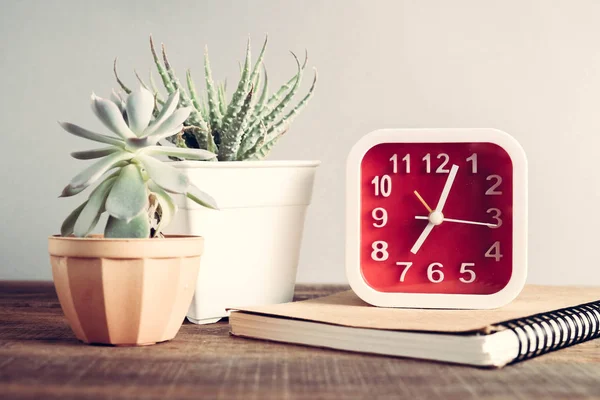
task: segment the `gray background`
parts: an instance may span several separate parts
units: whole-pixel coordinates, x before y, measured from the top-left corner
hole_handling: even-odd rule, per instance
[[[320,83],[314,99],[273,153],[271,159],[318,159],[323,160],[307,222],[298,278],[300,282],[344,282],[344,163],[347,152],[362,135],[381,127],[496,127],[516,136],[528,153],[530,172],[530,283],[600,284],[598,233],[600,114],[600,1],[397,1],[177,1],[4,1],[0,2],[0,116],[2,136],[0,263],[0,279],[51,279],[45,237],[58,231],[61,221],[81,199],[56,199],[59,191],[84,164],[68,157],[70,151],[87,148],[89,144],[60,130],[56,119],[73,121],[88,127],[99,127],[88,106],[91,90],[106,97],[115,84],[111,75],[112,59],[118,55],[123,78],[132,84],[134,66],[145,76],[152,63],[146,40],[149,33],[167,44],[171,60],[181,73],[188,66],[200,77],[202,69],[202,47],[208,44],[216,77],[235,79],[248,34],[257,48],[268,31],[270,40],[266,62],[272,82],[282,82],[294,73],[294,64],[288,50],[300,53],[308,47],[311,65],[319,67]]]

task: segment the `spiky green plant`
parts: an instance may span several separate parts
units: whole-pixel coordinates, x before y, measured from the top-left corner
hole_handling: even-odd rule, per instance
[[[308,92],[299,102],[292,106],[292,99],[299,90],[307,60],[301,65],[296,55],[292,53],[297,66],[297,73],[275,92],[270,95],[266,68],[262,65],[267,43],[266,38],[256,62],[252,66],[250,41],[248,41],[244,63],[241,69],[241,77],[230,99],[227,99],[225,83],[214,82],[206,47],[204,55],[204,75],[206,86],[206,95],[204,99],[199,95],[189,69],[186,73],[186,89],[178,78],[168,59],[164,44],[161,49],[162,60],[158,56],[151,36],[150,39],[150,50],[159,75],[165,88],[168,93],[181,92],[179,107],[191,108],[190,114],[184,123],[184,129],[181,134],[171,139],[178,147],[206,149],[217,154],[220,161],[260,160],[267,156],[277,142],[288,129],[294,119],[306,105],[314,93],[317,79],[316,68],[312,84]],[[149,86],[136,73],[136,77],[145,88],[152,90],[161,104],[162,100],[151,73]],[[115,59],[114,72],[118,83],[127,94],[131,91],[118,76]]]
[[[111,101],[92,95],[91,102],[94,113],[100,120],[116,137],[93,132],[68,122],[58,122],[66,131],[76,136],[110,145],[102,148],[71,153],[74,158],[83,160],[100,159],[72,179],[64,189],[60,197],[72,196],[99,182],[89,196],[88,200],[75,209],[65,220],[61,229],[62,236],[86,237],[95,227],[104,211],[109,215],[103,235],[108,238],[144,238],[161,236],[161,230],[167,226],[177,209],[170,193],[184,194],[204,207],[217,208],[215,201],[208,195],[189,182],[187,176],[175,168],[154,157],[159,155],[199,160],[216,159],[216,154],[202,149],[187,149],[159,145],[160,141],[182,132],[184,122],[193,110],[189,107],[177,108],[180,97],[179,91],[175,90],[152,117],[156,102],[154,95],[145,88],[141,87],[124,98],[114,92]]]

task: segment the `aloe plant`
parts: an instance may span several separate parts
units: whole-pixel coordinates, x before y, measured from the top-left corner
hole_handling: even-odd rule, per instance
[[[292,106],[292,100],[299,90],[307,60],[302,65],[292,52],[297,68],[296,74],[276,91],[270,95],[266,69],[263,64],[263,60],[267,44],[266,38],[254,65],[251,59],[251,46],[248,40],[245,59],[241,69],[241,77],[230,99],[226,96],[226,84],[214,81],[210,65],[207,47],[204,53],[204,76],[206,87],[206,94],[203,98],[199,95],[190,70],[186,71],[186,87],[181,83],[168,59],[164,44],[161,48],[161,58],[157,52],[150,36],[150,49],[155,65],[164,87],[170,95],[178,90],[181,94],[178,107],[191,109],[190,114],[184,122],[184,129],[181,134],[170,139],[177,147],[204,149],[215,153],[219,161],[261,160],[267,156],[277,142],[288,130],[291,123],[307,104],[314,92],[317,80],[316,68],[311,87],[301,100]],[[148,85],[136,72],[136,77],[145,88],[152,90],[157,98],[157,105],[163,102],[151,72]],[[118,83],[126,93],[132,92],[118,76],[115,59],[114,73]],[[188,158],[182,154],[181,159]]]
[[[124,97],[114,91],[111,100],[104,99],[92,94],[91,101],[92,109],[98,118],[114,135],[110,136],[93,132],[68,122],[58,122],[66,131],[76,136],[109,145],[98,149],[74,152],[70,155],[79,160],[99,159],[73,178],[63,191],[60,197],[73,196],[98,183],[85,202],[75,209],[66,219],[61,228],[62,236],[86,237],[95,227],[101,215],[106,211],[108,218],[103,235],[108,238],[136,238],[159,237],[178,209],[171,197],[172,193],[183,194],[202,206],[217,209],[214,199],[190,183],[186,175],[155,157],[159,155],[197,160],[210,160],[216,158],[216,154],[203,149],[189,149],[160,145],[161,140],[169,138],[182,132],[184,122],[193,111],[191,107],[178,107],[181,95],[177,89],[157,108],[155,96],[145,88],[141,87]]]

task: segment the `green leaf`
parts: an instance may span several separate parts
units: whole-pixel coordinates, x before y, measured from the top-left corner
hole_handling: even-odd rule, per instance
[[[161,140],[174,135],[181,131],[183,128],[183,124],[190,114],[192,107],[185,107],[178,109],[168,118],[159,126],[155,128],[154,133],[151,134],[145,137],[149,140],[149,143],[157,143]]]
[[[258,133],[253,140],[249,139],[243,143],[243,148],[241,145],[238,155],[237,160],[242,161],[250,158],[256,154],[260,148],[264,145],[267,135],[267,128],[262,122],[259,127]]]
[[[183,158],[190,160],[201,160],[199,161],[213,160],[216,158],[216,154],[203,149],[194,149],[173,147],[163,146],[151,146],[143,150],[143,154],[154,155],[159,154],[176,157]]]
[[[104,233],[105,238],[150,238],[150,224],[148,215],[145,213],[141,213],[130,221],[128,222],[109,216]]]
[[[219,109],[221,113],[221,114],[225,114],[227,110],[226,89],[226,83],[225,83],[218,85],[218,93]]]
[[[315,90],[318,77],[316,69],[315,70],[315,75],[311,86],[308,92],[302,100],[279,121],[273,125],[268,131],[269,139],[272,140],[277,138],[282,132],[286,130],[294,119],[306,105],[313,95]]]
[[[201,111],[202,111],[202,105],[199,97],[196,90],[194,82],[191,75],[191,71],[188,69],[186,72],[186,79],[188,88],[192,102],[192,104],[196,110]]]
[[[143,178],[137,165],[133,164],[129,165],[121,169],[120,175],[117,178],[106,200],[106,211],[112,216],[122,220],[129,221],[142,212],[148,207],[148,192]]]
[[[117,58],[114,59],[113,69],[114,75],[117,81],[117,82],[123,91],[128,94],[132,92],[131,91],[121,80],[118,75],[117,70]]]
[[[260,68],[262,65],[267,45],[268,40],[268,36],[266,36],[262,47],[255,65],[253,69],[250,78],[250,82],[254,85],[255,89],[258,85],[256,84],[260,74]]]
[[[165,87],[169,93],[173,93],[175,91],[175,87],[169,78],[165,69],[161,63],[155,49],[153,39],[150,34],[150,47],[152,55],[155,65]]]
[[[259,98],[256,105],[255,106],[254,113],[256,114],[261,110],[262,110],[265,104],[267,98],[268,92],[268,80],[267,71],[265,67],[264,70],[264,81],[263,86],[260,97]]]
[[[215,200],[211,196],[197,188],[194,184],[190,184],[186,193],[186,196],[200,205],[209,208],[217,210],[219,209],[217,204]]]
[[[152,134],[158,130],[165,121],[167,119],[172,116],[172,115],[177,108],[179,101],[179,91],[177,90],[171,94],[161,109],[159,113],[156,117],[144,131],[144,137]]]
[[[79,215],[74,225],[73,232],[76,237],[85,237],[93,230],[97,223],[99,218],[103,211],[105,206],[105,202],[111,188],[116,178],[109,178],[100,184],[91,194],[85,206]]]
[[[114,147],[105,147],[91,150],[81,151],[72,152],[71,155],[73,158],[81,160],[87,160],[101,158],[119,151],[119,149]]]
[[[242,107],[247,96],[250,79],[251,50],[250,45],[250,40],[248,40],[245,62],[242,70],[242,74],[236,90],[233,95],[221,125],[221,132],[230,132],[231,127],[230,127]],[[234,148],[237,150],[236,146],[232,142],[237,141],[237,138],[222,135],[219,147],[219,160],[231,160],[235,155]]]
[[[268,126],[279,117],[293,97],[297,91],[302,80],[303,70],[297,57],[293,52],[292,54],[295,59],[298,68],[297,77],[293,85],[287,94],[280,103],[276,105],[274,109],[267,115],[264,118],[263,122]]]
[[[92,93],[91,100],[92,109],[94,113],[106,127],[119,136],[124,139],[137,137],[131,130],[125,121],[122,114],[117,105],[113,102],[99,97]]]
[[[204,56],[204,61],[205,77],[207,96],[208,102],[208,106],[210,125],[213,130],[219,129],[223,116],[220,103],[213,79],[210,64],[208,51],[208,47],[205,45]]]
[[[183,172],[148,155],[139,155],[137,158],[144,166],[149,177],[158,185],[165,190],[172,193],[186,193],[189,183],[189,179]]]
[[[184,107],[190,107],[190,121],[195,125],[199,125],[203,129],[208,130],[208,125],[204,119],[200,111],[194,108],[190,96],[185,89],[181,84],[169,62],[164,44],[162,44],[162,52],[163,60],[168,76],[176,90],[179,90],[180,94],[180,105]]]
[[[120,152],[118,153],[114,153],[99,160],[74,177],[68,186],[63,191],[60,197],[68,197],[78,193],[97,181],[102,175],[111,169],[116,167],[120,162],[129,160],[133,157],[133,153]]]
[[[155,103],[155,99],[150,91],[143,87],[139,87],[139,89],[130,94],[127,98],[126,103],[126,110],[129,127],[138,137],[141,136],[144,131],[147,127],[152,117]]]
[[[108,144],[122,148],[124,148],[125,144],[123,140],[100,134],[90,131],[79,126],[68,122],[63,122],[60,121],[58,122],[64,130],[76,136],[94,141]]]
[[[220,159],[224,161],[228,161],[235,160],[238,152],[241,139],[248,126],[248,121],[250,120],[251,112],[251,107],[253,92],[252,88],[251,88],[245,100],[243,105],[232,124],[230,126],[228,131],[224,131],[221,133],[222,143],[219,149]],[[224,158],[229,154],[229,158]]]
[[[73,232],[74,225],[81,212],[89,201],[86,201],[69,214],[69,215],[64,221],[61,227],[61,236],[66,237],[70,236]]]

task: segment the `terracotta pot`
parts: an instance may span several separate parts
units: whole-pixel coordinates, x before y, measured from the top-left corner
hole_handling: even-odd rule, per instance
[[[53,236],[49,238],[49,249],[55,286],[62,309],[76,337],[86,343],[121,345],[146,345],[173,339],[178,332],[192,299],[198,274],[204,241],[202,237],[182,236],[172,236],[162,239],[105,239],[101,237],[78,238]]]

